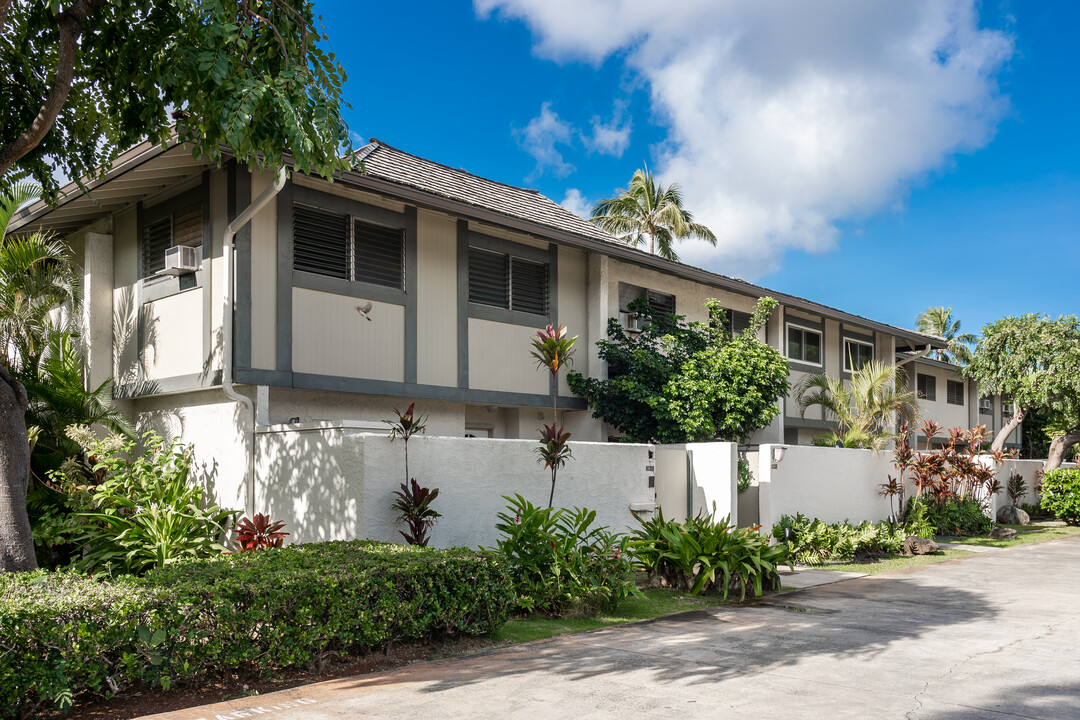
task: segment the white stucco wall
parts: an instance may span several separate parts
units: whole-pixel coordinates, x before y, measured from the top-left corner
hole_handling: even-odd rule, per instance
[[[364,537],[401,543],[393,493],[404,479],[404,445],[400,440],[391,443],[387,437],[352,427],[328,427],[299,431],[268,427],[259,432],[257,508],[287,523],[291,543]],[[497,541],[496,514],[508,504],[501,496],[519,493],[536,505],[546,506],[550,485],[550,474],[536,462],[536,442],[525,440],[494,440],[420,436],[409,443],[410,473],[424,486],[441,489],[434,507],[443,515],[432,530],[432,544],[438,547],[492,545]],[[574,458],[560,471],[555,491],[555,506],[584,506],[597,511],[597,523],[625,532],[638,526],[630,507],[653,509],[653,492],[648,486],[649,445],[571,443]]]
[[[891,453],[875,453],[869,450],[828,448],[787,445],[783,460],[774,467],[771,461],[774,445],[761,445],[758,467],[760,521],[766,530],[778,522],[782,515],[794,515],[799,512],[810,518],[817,518],[830,522],[846,521],[857,523],[865,520],[876,521],[886,519],[891,513],[889,501],[878,494],[880,484],[886,481],[890,473],[895,474]]]
[[[688,508],[691,516],[712,515],[718,519],[730,516],[733,524],[738,522],[737,473],[737,444],[727,442],[710,442],[660,446],[655,448],[655,485],[657,504],[662,510],[666,519],[686,520]],[[689,505],[687,495],[689,490],[691,496]]]

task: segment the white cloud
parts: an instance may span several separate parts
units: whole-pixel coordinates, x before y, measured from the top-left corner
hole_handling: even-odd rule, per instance
[[[573,141],[573,127],[561,119],[551,108],[551,102],[544,102],[541,107],[540,115],[532,119],[524,129],[514,130],[520,146],[536,159],[536,167],[526,180],[530,181],[547,171],[560,178],[565,177],[574,171],[574,166],[566,162],[556,145],[560,144],[567,145]]]
[[[630,143],[631,124],[628,119],[624,124],[621,119],[621,108],[617,108],[616,114],[610,122],[605,124],[599,116],[593,116],[591,123],[591,135],[582,134],[582,142],[589,151],[621,158]]]
[[[560,205],[577,215],[586,219],[590,217],[592,212],[592,204],[583,195],[579,189],[575,188],[568,188]]]
[[[887,3],[822,0],[812,3],[781,0],[687,0],[678,4],[641,0],[475,0],[477,12],[524,20],[535,31],[538,54],[558,60],[586,60],[598,64],[616,52],[648,83],[654,114],[668,125],[668,138],[657,150],[656,169],[665,182],[679,181],[691,210],[719,236],[718,248],[687,243],[679,250],[685,260],[749,278],[776,268],[788,248],[822,251],[834,246],[837,220],[856,218],[894,206],[912,183],[947,164],[955,153],[973,151],[989,142],[1008,104],[997,88],[996,75],[1013,53],[1012,39],[1000,31],[980,29],[976,0],[907,0]]]

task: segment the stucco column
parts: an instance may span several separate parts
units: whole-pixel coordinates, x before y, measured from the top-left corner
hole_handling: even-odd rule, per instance
[[[586,341],[588,357],[586,376],[597,378],[606,378],[606,371],[598,353],[596,341],[607,338],[606,330],[609,316],[610,259],[606,256],[596,253],[589,253],[588,260],[586,317],[587,325]]]
[[[90,232],[86,236],[84,245],[82,322],[87,364],[87,381],[90,388],[96,388],[113,376],[113,290],[114,282],[113,259],[113,235]]]

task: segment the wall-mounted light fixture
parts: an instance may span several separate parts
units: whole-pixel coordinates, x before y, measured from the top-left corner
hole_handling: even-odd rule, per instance
[[[782,462],[786,454],[787,446],[781,445],[774,445],[771,449],[771,461],[775,464]]]

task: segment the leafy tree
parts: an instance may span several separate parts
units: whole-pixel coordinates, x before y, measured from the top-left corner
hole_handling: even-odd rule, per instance
[[[608,379],[587,378],[577,372],[569,374],[570,389],[587,400],[594,416],[612,425],[634,442],[678,443],[717,439],[744,441],[779,414],[777,399],[788,392],[788,365],[779,352],[756,337],[777,302],[769,297],[760,299],[747,329],[735,337],[729,333],[724,312],[715,299],[706,302],[710,318],[708,323],[686,322],[684,317],[655,312],[644,299],[633,302],[629,309],[642,316],[642,330],[637,336],[628,334],[615,318],[609,320],[608,339],[597,342],[600,357],[608,363]]]
[[[898,414],[911,423],[917,414],[917,401],[914,392],[898,390],[897,367],[878,361],[870,361],[852,373],[850,382],[825,374],[808,375],[797,385],[796,396],[803,417],[809,407],[822,407],[828,416],[837,422],[839,430],[814,439],[815,445],[851,447],[881,450],[896,436],[892,426]]]
[[[0,0],[0,65],[6,70],[0,93],[6,119],[0,128],[0,195],[9,198],[4,207],[15,204],[14,184],[30,175],[39,185],[46,200],[55,203],[59,187],[54,171],[76,179],[103,176],[121,150],[146,139],[161,143],[173,136],[190,145],[193,156],[221,160],[223,149],[254,168],[279,168],[288,156],[296,170],[330,175],[348,166],[340,151],[348,142],[348,131],[340,112],[344,69],[324,47],[310,0],[54,0],[48,3],[26,0]],[[21,571],[35,566],[25,507],[29,443],[23,416],[28,404],[26,389],[0,362],[0,569]],[[0,317],[4,341],[23,330]],[[2,309],[11,317],[17,305]],[[27,296],[42,306],[46,300]]]
[[[991,450],[1002,451],[1008,437],[1034,409],[1041,408],[1057,419],[1059,432],[1051,444],[1046,469],[1059,467],[1066,450],[1080,442],[1080,321],[1075,315],[1063,316],[1053,321],[1047,316],[1030,313],[1018,317],[1010,316],[985,326],[971,362],[963,370],[964,376],[977,382],[982,394],[1000,394],[1009,398],[1014,406],[1014,414],[994,439]]]
[[[941,361],[961,365],[965,365],[971,361],[971,346],[977,342],[977,337],[973,334],[960,332],[961,322],[952,318],[952,307],[929,307],[916,319],[916,329],[921,332],[940,337],[947,341],[947,348],[937,349],[932,352],[931,356]]]
[[[635,246],[644,245],[647,239],[649,252],[669,260],[679,260],[674,248],[674,241],[695,237],[716,246],[717,238],[705,225],[695,222],[691,213],[682,207],[683,199],[678,185],[674,182],[666,187],[656,181],[651,171],[646,168],[635,171],[628,188],[619,191],[616,197],[600,201],[594,207],[591,219],[596,225]]]
[[[277,168],[288,153],[299,170],[327,173],[344,167],[338,152],[349,139],[340,111],[343,68],[323,46],[310,0],[97,0],[0,0],[0,63],[6,76],[0,90],[6,120],[0,128],[0,194],[10,195],[11,184],[21,176],[32,175],[48,200],[55,200],[58,188],[54,168],[73,178],[100,176],[122,150],[146,139],[162,142],[175,132],[180,141],[191,143],[193,155],[220,158],[223,146],[251,166]]]

